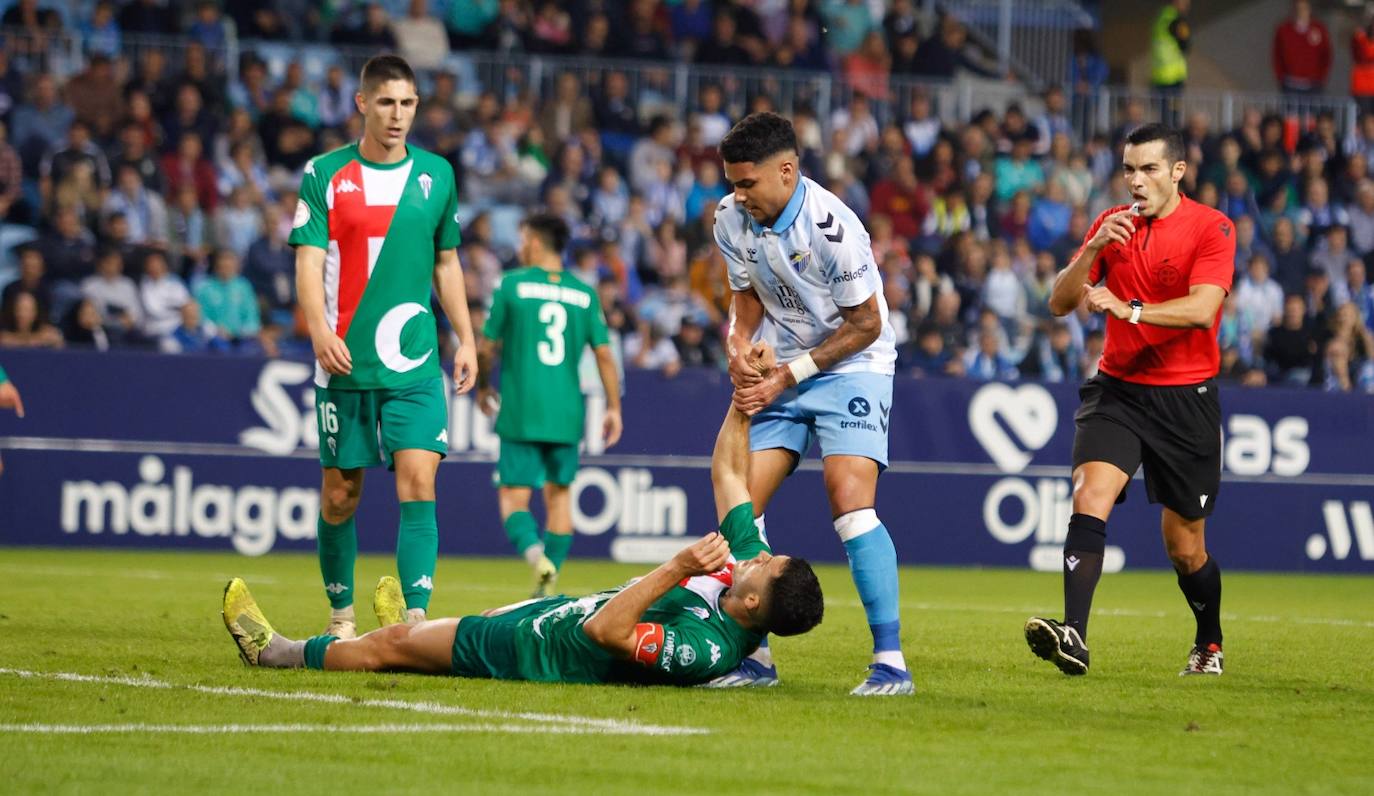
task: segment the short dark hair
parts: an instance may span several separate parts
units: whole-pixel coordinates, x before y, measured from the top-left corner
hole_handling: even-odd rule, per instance
[[[409,64],[400,56],[388,54],[373,57],[366,62],[362,68],[360,75],[360,91],[365,94],[370,93],[381,83],[396,80],[404,80],[414,85],[416,84],[415,74]]]
[[[797,152],[797,141],[795,131],[790,121],[779,115],[771,112],[757,112],[749,115],[738,121],[721,141],[719,150],[723,161],[727,163],[741,163],[746,162],[759,163],[777,154],[785,152]]]
[[[556,215],[548,213],[536,213],[525,218],[523,224],[530,232],[538,236],[545,247],[552,253],[561,255],[568,244],[572,234],[565,220]]]
[[[1166,161],[1171,165],[1177,162],[1186,160],[1186,148],[1181,133],[1176,129],[1160,123],[1148,123],[1132,131],[1126,138],[1126,142],[1131,145],[1140,145],[1161,140],[1164,144]]]
[[[824,606],[824,601],[820,583],[809,562],[804,559],[792,557],[772,584],[769,612],[766,624],[767,631],[780,636],[797,635],[809,631],[822,621]]]

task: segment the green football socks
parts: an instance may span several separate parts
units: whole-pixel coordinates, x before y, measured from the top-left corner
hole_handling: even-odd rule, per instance
[[[353,516],[338,524],[330,524],[321,515],[317,522],[317,546],[321,574],[331,607],[337,609],[349,607],[354,603],[354,568],[357,555],[357,539],[355,521]]]
[[[519,511],[511,514],[504,522],[505,531],[510,541],[517,551],[523,555],[532,546],[539,544],[538,524],[532,514],[527,511]]]
[[[397,568],[405,599],[407,609],[427,610],[433,587],[433,577],[436,566],[438,547],[438,536],[435,501],[408,501],[400,503],[400,521],[397,540]]]
[[[566,534],[547,531],[544,536],[544,553],[555,566],[560,570],[569,553],[573,540],[573,536],[570,532]]]

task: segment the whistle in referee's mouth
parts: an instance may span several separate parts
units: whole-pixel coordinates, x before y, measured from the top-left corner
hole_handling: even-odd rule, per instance
[[[1132,203],[1129,209],[1132,215],[1136,216],[1140,215],[1141,205],[1139,201]]]

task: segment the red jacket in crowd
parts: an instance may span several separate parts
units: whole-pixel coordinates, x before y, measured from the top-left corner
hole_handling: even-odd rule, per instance
[[[1300,24],[1292,19],[1286,20],[1276,29],[1273,42],[1272,59],[1276,78],[1282,90],[1319,91],[1323,88],[1331,67],[1332,51],[1329,32],[1319,20],[1311,18],[1304,24]]]
[[[1350,90],[1352,95],[1358,97],[1374,97],[1374,37],[1369,26],[1356,30],[1352,37],[1352,68]]]

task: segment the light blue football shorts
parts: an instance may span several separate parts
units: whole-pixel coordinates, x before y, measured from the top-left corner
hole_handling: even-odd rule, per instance
[[[808,380],[798,387],[784,391],[774,403],[752,418],[751,431],[751,451],[757,451],[782,447],[796,453],[803,459],[815,441],[819,439],[822,458],[833,455],[850,455],[866,457],[878,463],[880,470],[886,468],[888,461],[888,440],[893,384],[892,375],[863,372],[833,374],[821,374]]]

